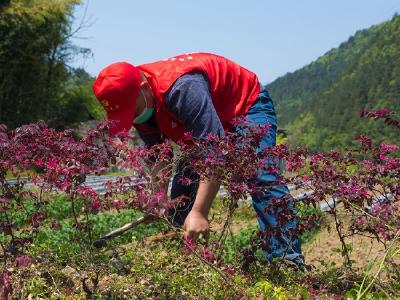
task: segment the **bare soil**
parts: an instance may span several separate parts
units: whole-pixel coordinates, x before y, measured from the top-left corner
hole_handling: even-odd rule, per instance
[[[341,255],[341,243],[335,228],[334,218],[328,215],[328,228],[324,227],[320,232],[318,232],[311,242],[303,245],[302,249],[307,263],[319,267],[324,263],[334,263],[339,266],[343,263],[343,259]],[[372,260],[376,259],[376,260],[373,270],[376,269],[385,253],[385,249],[382,243],[380,243],[367,237],[358,236],[346,238],[347,243],[352,245],[352,250],[350,254],[350,259],[354,261],[354,267],[363,268]],[[395,260],[396,262],[400,260],[398,256]]]

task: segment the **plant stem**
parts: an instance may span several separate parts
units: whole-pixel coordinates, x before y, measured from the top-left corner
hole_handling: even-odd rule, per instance
[[[371,281],[365,289],[363,290],[364,285],[367,279],[367,274],[364,276],[363,281],[357,293],[357,300],[362,299],[372,286],[374,284],[385,265],[386,258],[389,256],[389,253],[391,249],[397,240],[399,240],[398,235],[397,233],[396,236],[386,251],[380,263],[379,269],[377,271]],[[395,256],[400,253],[400,249],[397,249],[391,256],[391,257]]]

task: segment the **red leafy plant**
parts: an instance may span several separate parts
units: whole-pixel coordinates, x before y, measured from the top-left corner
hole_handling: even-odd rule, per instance
[[[382,141],[376,142],[363,134],[355,138],[360,143],[359,147],[349,148],[342,152],[335,151],[311,153],[309,156],[305,150],[300,156],[287,155],[289,169],[298,173],[291,181],[300,185],[304,186],[313,191],[302,201],[308,205],[315,205],[323,204],[335,220],[335,228],[342,245],[342,253],[345,265],[351,267],[350,251],[349,242],[352,236],[357,235],[369,237],[382,243],[386,249],[398,241],[400,233],[400,161],[398,157],[398,145],[388,144]],[[382,119],[386,125],[399,128],[399,121],[394,118],[394,114],[389,109],[386,108],[369,112],[360,109],[360,116],[365,118]],[[349,226],[345,229],[344,220],[348,217],[352,218]],[[339,205],[340,201],[343,205]]]
[[[99,174],[109,166],[113,150],[100,141],[105,131],[105,126],[101,124],[97,130],[92,130],[85,138],[78,140],[73,137],[72,130],[58,131],[48,128],[44,122],[23,126],[7,133],[3,130],[0,142],[1,153],[0,174],[0,194],[2,219],[0,229],[2,233],[9,237],[8,250],[15,254],[19,254],[26,243],[29,243],[47,219],[48,213],[45,209],[46,199],[42,196],[55,190],[62,191],[70,195],[74,219],[77,227],[82,227],[74,204],[78,197],[85,199],[85,209],[95,209],[98,196],[94,191],[87,187],[81,186],[88,174]],[[9,216],[14,211],[25,212],[25,219],[16,224]],[[33,189],[24,189],[27,180],[38,187],[38,191]],[[11,171],[16,178],[10,182],[6,180],[7,171]],[[18,231],[24,226],[23,237],[16,238],[14,231]],[[24,205],[24,201],[33,201],[34,209],[29,209]],[[20,177],[26,173],[27,178]]]
[[[366,235],[376,239],[385,245],[398,238],[400,226],[399,219],[400,163],[394,154],[398,146],[384,143],[376,144],[365,136],[357,137],[361,144],[359,149],[347,149],[343,152],[332,151],[327,153],[320,152],[311,154],[305,149],[290,150],[282,145],[255,152],[261,138],[267,133],[269,126],[249,126],[244,119],[235,121],[236,132],[226,131],[223,137],[211,135],[202,140],[193,139],[189,132],[179,144],[179,151],[168,141],[150,148],[134,147],[130,144],[131,136],[123,132],[118,139],[109,140],[106,135],[107,125],[102,123],[82,139],[75,139],[71,130],[59,131],[48,128],[44,122],[27,125],[8,132],[4,126],[0,126],[0,234],[5,237],[1,242],[5,260],[9,258],[19,267],[24,267],[34,262],[24,252],[42,226],[49,225],[56,230],[59,226],[57,220],[49,220],[45,205],[48,199],[43,195],[57,191],[65,192],[70,200],[75,227],[88,235],[89,246],[92,240],[92,226],[89,216],[108,210],[120,210],[133,208],[166,221],[172,228],[176,229],[169,221],[167,212],[186,199],[167,199],[167,185],[171,175],[180,163],[185,162],[198,175],[197,179],[182,177],[182,183],[190,184],[197,180],[212,180],[220,182],[226,192],[222,199],[227,205],[226,221],[214,244],[197,248],[191,241],[183,241],[187,248],[205,262],[225,276],[234,274],[235,267],[224,263],[221,257],[224,242],[229,234],[233,213],[241,201],[247,199],[248,195],[264,193],[265,189],[257,186],[256,175],[259,169],[267,169],[276,179],[272,184],[290,184],[313,191],[302,200],[305,206],[317,208],[324,202],[335,219],[336,229],[342,243],[342,253],[346,265],[351,266],[347,242],[351,235]],[[289,205],[293,200],[290,196],[278,199],[271,199],[274,205],[268,205],[263,209],[278,216],[276,227],[258,233],[256,239],[240,251],[245,269],[256,260],[256,249],[266,250],[268,246],[265,240],[271,237],[281,238],[279,228],[285,226],[290,219],[298,219],[298,226],[289,230],[292,237],[317,226],[320,214],[314,213],[299,217]],[[132,170],[132,174],[107,183],[105,195],[100,195],[84,183],[88,174],[100,174],[114,164],[121,168]],[[361,112],[363,117],[383,118],[386,124],[397,127],[398,123],[387,110],[377,112]],[[342,202],[344,210],[353,220],[350,228],[345,228],[338,212],[338,202]],[[10,278],[7,272],[1,271],[0,276],[4,296],[11,293]],[[277,166],[280,160],[286,160],[287,169],[295,175],[283,179]],[[15,212],[25,212],[25,220],[15,222],[10,216]],[[37,189],[27,189],[22,174],[28,174],[28,179],[36,185]],[[16,178],[12,183],[6,180],[6,173],[11,171]],[[34,210],[27,210],[24,201],[34,201]],[[83,209],[79,209],[78,202],[83,204]]]

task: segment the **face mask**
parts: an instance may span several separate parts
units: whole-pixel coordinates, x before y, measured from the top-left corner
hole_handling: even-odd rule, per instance
[[[136,117],[133,121],[134,124],[140,124],[144,123],[148,120],[149,120],[153,113],[154,109],[155,108],[148,108],[147,105],[147,100],[145,95],[142,90],[140,90],[144,98],[146,104],[145,104],[146,106],[142,114]]]

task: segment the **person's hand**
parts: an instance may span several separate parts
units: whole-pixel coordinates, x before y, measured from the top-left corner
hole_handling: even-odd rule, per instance
[[[184,229],[185,231],[184,236],[189,238],[195,242],[199,237],[201,235],[206,238],[207,237],[210,230],[209,225],[209,223],[206,217],[201,213],[197,211],[192,210],[188,215],[185,220],[184,225]]]

